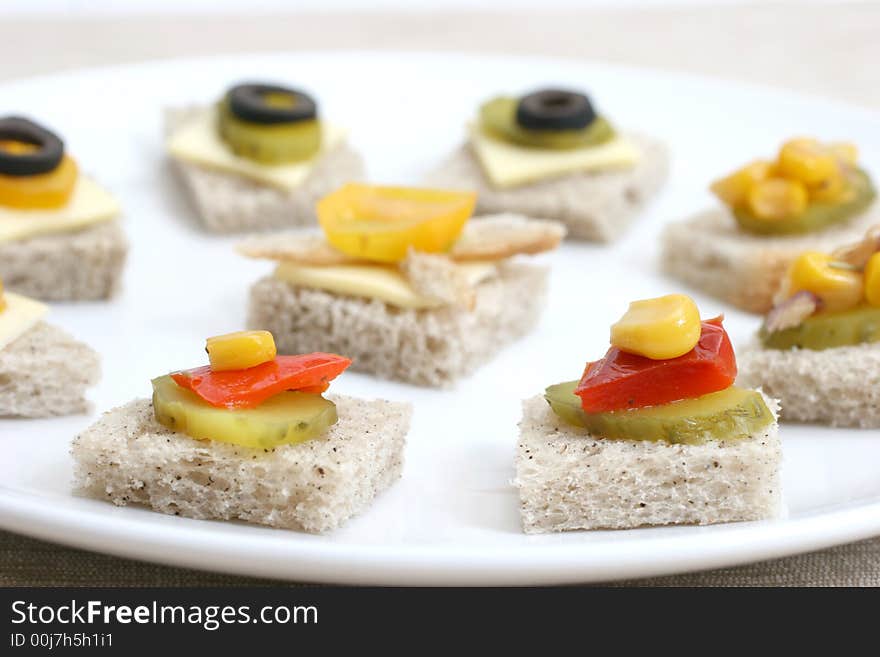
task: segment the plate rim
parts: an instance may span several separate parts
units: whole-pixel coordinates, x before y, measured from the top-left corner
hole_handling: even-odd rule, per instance
[[[707,532],[697,543],[690,532],[651,537],[652,545],[666,549],[663,557],[646,562],[642,553],[610,537],[621,531],[676,530],[680,527],[647,528],[591,532],[609,539],[590,543],[591,563],[583,563],[584,544],[538,545],[542,556],[524,568],[522,550],[512,557],[485,546],[463,548],[447,545],[423,545],[416,549],[389,545],[324,542],[317,535],[292,547],[285,539],[288,530],[248,526],[261,531],[255,536],[236,536],[237,545],[261,549],[261,560],[238,561],[216,542],[212,525],[225,522],[179,518],[185,525],[167,533],[157,533],[151,524],[97,509],[81,510],[73,517],[65,517],[65,511],[39,501],[40,497],[0,486],[0,527],[38,539],[105,554],[178,567],[278,580],[362,585],[449,586],[525,586],[597,582],[654,577],[721,568],[795,555],[869,538],[880,532],[880,502],[841,504],[836,511],[810,513],[798,518],[706,526]],[[150,510],[131,507],[140,513],[153,514]],[[527,536],[540,543],[541,535]]]

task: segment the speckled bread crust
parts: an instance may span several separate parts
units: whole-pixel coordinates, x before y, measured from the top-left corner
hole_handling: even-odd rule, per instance
[[[199,519],[237,520],[321,534],[335,529],[351,517],[364,511],[378,494],[400,479],[411,414],[410,405],[379,400],[367,401],[330,394],[338,409],[339,421],[321,438],[268,450],[246,448],[222,442],[195,440],[165,428],[155,420],[150,400],[138,399],[108,412],[72,441],[76,492],[119,505],[140,504],[159,512]]]
[[[666,146],[659,141],[640,135],[628,135],[642,151],[642,158],[637,166],[627,170],[596,173],[578,173],[506,189],[495,189],[485,175],[478,160],[467,143],[458,148],[444,163],[428,176],[429,184],[452,188],[477,190],[478,194],[477,212],[483,214],[511,212],[535,218],[558,220],[566,225],[569,239],[609,242],[620,236],[647,202],[657,193],[667,179],[669,166],[669,156]]]
[[[44,322],[39,322],[27,332],[0,350],[0,416],[40,418],[88,412],[89,406],[85,396],[87,388],[97,383],[100,377],[100,359],[97,353],[62,330]]]
[[[698,446],[646,441],[598,439],[559,420],[541,395],[524,401],[516,459],[515,486],[519,489],[523,529],[527,534],[589,529],[620,529],[654,525],[685,524],[708,524],[765,519],[778,515],[781,506],[780,471],[782,453],[777,423],[751,438],[727,443],[715,441]],[[767,398],[768,407],[775,412],[778,408],[777,402]]]
[[[128,249],[128,244],[119,221],[114,219],[96,224],[81,230],[43,235],[21,240],[0,243],[0,278],[7,289],[28,296],[49,301],[77,301],[109,299],[118,290]]]
[[[737,352],[738,373],[737,384],[750,387],[761,386],[768,394],[781,399],[783,403],[782,421],[816,422],[842,427],[880,428],[880,343],[835,348],[818,351],[806,349],[766,349],[756,340]]]
[[[503,347],[531,330],[536,325],[546,297],[547,271],[544,267],[512,262],[499,264],[499,274],[477,285],[475,302],[472,311],[452,306],[422,310],[398,309],[377,300],[330,294],[323,291],[298,287],[271,277],[260,280],[252,288],[247,326],[272,331],[280,354],[324,351],[344,354],[353,360],[352,368],[382,377],[427,386],[447,386],[491,359]]]
[[[721,207],[702,212],[688,220],[674,223],[666,227],[662,242],[662,266],[665,272],[694,287],[746,311],[764,313],[770,310],[773,304],[772,300],[792,260],[804,250],[815,249],[827,251],[861,239],[868,228],[880,221],[880,208],[875,204],[863,214],[849,221],[820,232],[797,236],[757,236],[741,231],[728,211]]]
[[[288,192],[230,173],[179,160],[172,160],[206,229],[220,233],[258,231],[316,224],[315,202],[345,183],[362,179],[364,175],[364,165],[361,157],[346,144],[342,144],[320,158],[306,180],[294,190]],[[166,109],[166,135],[195,112],[202,112],[205,108]]]

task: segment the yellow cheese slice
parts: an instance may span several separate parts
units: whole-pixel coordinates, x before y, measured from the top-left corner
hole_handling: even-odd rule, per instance
[[[4,297],[7,306],[0,312],[0,349],[4,348],[29,330],[47,314],[48,309],[46,305],[32,299],[13,293],[5,292]]]
[[[313,158],[302,162],[280,165],[266,165],[235,155],[219,135],[216,123],[216,113],[212,110],[206,110],[183,125],[172,134],[166,144],[168,151],[173,157],[196,164],[243,176],[255,181],[287,191],[293,190],[305,181],[313,168],[317,158],[338,146],[345,137],[345,130],[322,121],[323,130],[321,151]]]
[[[44,234],[74,231],[114,218],[120,211],[119,204],[109,193],[92,180],[80,175],[67,206],[56,209],[41,209],[27,210],[0,206],[0,242],[20,240]]]
[[[567,150],[557,150],[530,148],[510,143],[487,135],[475,125],[469,126],[471,145],[486,175],[495,187],[506,188],[577,172],[597,172],[631,167],[638,163],[640,156],[638,148],[625,137],[619,136],[601,145]]]
[[[395,266],[370,265],[308,266],[295,264],[290,262],[282,262],[276,268],[274,276],[283,281],[302,287],[321,290],[337,294],[376,299],[393,306],[408,309],[434,308],[444,305],[441,301],[421,295],[412,286],[404,275]],[[490,276],[495,270],[494,263],[469,263],[459,265],[469,284],[474,285]]]

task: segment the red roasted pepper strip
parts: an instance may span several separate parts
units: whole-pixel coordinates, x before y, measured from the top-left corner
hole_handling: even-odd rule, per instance
[[[613,346],[601,360],[588,363],[575,393],[581,397],[583,410],[594,413],[654,406],[680,400],[693,398],[724,389],[733,384],[737,371],[735,356],[731,343],[720,318],[702,322],[701,337],[693,350],[680,357],[664,360],[655,360],[621,351]]]
[[[350,359],[334,354],[316,352],[304,355],[278,356],[273,360],[247,369],[214,372],[209,365],[171,374],[177,385],[189,389],[212,406],[234,408],[252,408],[269,398],[287,390],[310,392],[322,392],[327,389],[329,382],[344,371],[351,363]]]

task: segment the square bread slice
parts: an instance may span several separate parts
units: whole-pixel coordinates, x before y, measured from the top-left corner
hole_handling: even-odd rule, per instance
[[[128,244],[119,221],[114,219],[89,226],[81,230],[42,235],[26,239],[0,243],[0,278],[9,290],[38,299],[50,301],[79,301],[108,299],[118,290],[128,249]]]
[[[63,330],[41,321],[28,331],[0,350],[0,416],[38,418],[83,413],[90,408],[85,395],[86,389],[97,383],[100,377],[100,359],[98,354],[85,344],[76,340]]]
[[[199,519],[240,520],[274,527],[320,533],[335,529],[351,517],[365,510],[376,496],[401,477],[405,442],[412,410],[408,404],[329,395],[337,405],[339,421],[321,438],[267,450],[242,447],[222,442],[196,440],[164,427],[155,420],[151,400],[139,399],[109,411],[73,440],[74,486],[77,493],[119,505],[138,504],[163,513]]]
[[[783,421],[817,422],[842,427],[880,428],[880,343],[874,343],[821,350],[799,349],[795,348],[786,350],[764,348],[760,343],[754,341],[737,352],[738,371],[737,384],[747,387],[762,387],[766,393],[783,401],[784,405],[782,415]]]
[[[496,189],[488,180],[470,146],[466,143],[456,150],[440,167],[428,176],[428,184],[456,189],[468,189],[478,191],[477,212],[483,214],[510,212],[530,217],[557,220],[566,225],[570,239],[610,242],[620,236],[643,207],[660,189],[668,176],[669,156],[665,144],[644,136],[628,135],[640,149],[643,156],[633,169],[595,173],[577,173],[507,189]]]
[[[661,442],[594,438],[584,430],[566,424],[556,416],[541,395],[524,401],[516,459],[515,486],[519,489],[523,529],[527,534],[589,529],[620,529],[656,525],[687,524],[708,524],[766,519],[777,516],[781,507],[780,474],[782,451],[776,421],[762,433],[746,439],[729,442],[712,441],[702,445],[690,445]],[[779,403],[765,396],[769,408],[776,414]]]
[[[427,386],[447,386],[491,359],[503,347],[532,330],[537,323],[545,302],[548,271],[543,267],[515,262],[501,262],[496,275],[478,284],[472,309],[450,306],[418,310],[396,308],[378,300],[332,294],[324,291],[298,287],[270,276],[257,281],[251,291],[247,326],[272,332],[280,353],[303,353],[321,351],[344,354],[353,360],[352,368],[381,377]]]
[[[294,190],[286,191],[234,174],[179,160],[172,161],[205,228],[214,232],[225,233],[257,231],[317,224],[315,205],[318,200],[348,182],[361,180],[365,174],[363,161],[360,155],[344,143],[320,157],[306,180]],[[166,134],[170,133],[194,114],[204,109],[191,107],[165,110]]]
[[[702,212],[690,219],[670,224],[663,233],[661,264],[666,273],[692,286],[741,309],[756,313],[765,313],[771,309],[774,297],[790,264],[797,255],[806,250],[814,249],[829,251],[848,243],[861,240],[868,228],[880,221],[880,211],[875,204],[865,213],[848,221],[819,232],[802,235],[784,236],[756,236],[741,230],[728,210],[720,207]]]

